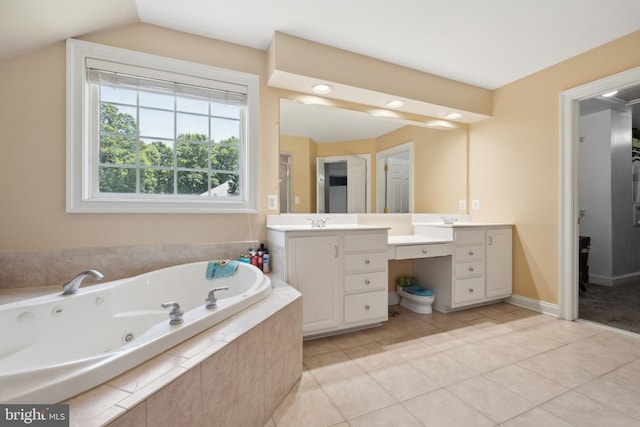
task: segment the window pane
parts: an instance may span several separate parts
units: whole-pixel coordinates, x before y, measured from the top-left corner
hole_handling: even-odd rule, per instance
[[[177,167],[196,169],[208,169],[208,161],[209,149],[207,144],[184,142],[177,142]]]
[[[137,91],[132,89],[122,88],[115,87],[102,84],[104,85],[100,85],[100,100],[104,102],[110,102],[126,104],[136,105]]]
[[[99,191],[105,193],[136,193],[136,170],[132,168],[100,167],[99,170]]]
[[[213,170],[233,172],[237,172],[239,164],[239,153],[238,146],[214,145],[211,149],[211,167]]]
[[[137,161],[136,139],[131,137],[117,136],[100,136],[99,155],[99,160],[100,164],[125,165],[135,165]]]
[[[198,116],[190,114],[178,113],[177,116],[177,131],[178,139],[186,139],[190,140],[194,139],[199,140],[206,141],[208,133],[208,118],[205,116]],[[198,135],[192,137],[189,135]]]
[[[173,110],[174,108],[174,96],[165,94],[156,93],[152,92],[140,91],[139,94],[139,100],[140,106],[147,107],[153,107],[155,108]]]
[[[161,141],[149,139],[141,139],[140,146],[140,164],[143,166],[153,166],[174,167],[174,158],[173,141]]]
[[[160,111],[143,108],[140,108],[139,112],[140,116],[140,135],[147,137],[156,137],[160,138],[173,139],[175,135],[174,130],[174,116],[173,112]]]
[[[178,194],[204,195],[208,195],[208,175],[206,172],[188,171],[177,171],[178,187]]]
[[[237,120],[229,119],[211,118],[211,138],[213,142],[220,143],[224,143],[228,140],[233,138],[239,139],[240,135],[240,122]]]
[[[218,102],[212,102],[211,105],[212,110],[211,115],[215,116],[238,119],[240,118],[240,111],[241,107],[236,105],[222,104]]]
[[[136,108],[134,107],[118,106],[107,103],[102,103],[100,106],[100,132],[104,133],[135,136],[137,133],[136,118]]]
[[[140,174],[140,189],[141,193],[152,194],[174,194],[174,173],[172,170],[152,169],[141,169]]]
[[[238,185],[239,177],[237,174],[215,173],[211,173],[211,196],[222,197],[235,196],[239,196],[239,187]]]
[[[210,103],[206,100],[184,97],[176,97],[177,106],[177,110],[179,111],[196,113],[209,115],[208,108]]]

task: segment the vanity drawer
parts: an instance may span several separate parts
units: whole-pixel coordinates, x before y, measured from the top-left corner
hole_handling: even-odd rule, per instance
[[[483,300],[485,297],[485,284],[484,277],[478,277],[480,278],[475,278],[460,280],[456,280],[454,283],[454,303],[457,304],[472,302],[476,300]]]
[[[387,254],[386,252],[377,252],[379,253],[359,254],[344,255],[344,268],[345,272],[373,271],[376,270],[386,270],[388,261]]]
[[[388,276],[386,272],[377,272],[373,273],[351,274],[345,276],[344,281],[344,289],[345,293],[381,290],[387,289],[388,285],[387,284]]]
[[[409,259],[433,257],[451,255],[452,252],[450,244],[424,244],[420,245],[415,245],[397,246],[395,249],[395,259]]]
[[[459,279],[482,276],[484,275],[485,266],[483,261],[479,261],[477,262],[473,262],[456,264],[454,268],[455,270],[455,278]]]
[[[478,245],[476,246],[460,247],[456,247],[454,252],[455,262],[458,263],[462,263],[467,262],[472,260],[483,259],[485,254],[485,249],[484,245]]]
[[[363,322],[373,320],[387,320],[388,316],[388,294],[386,290],[381,291],[369,292],[344,296],[344,323]]]
[[[344,237],[344,248],[345,252],[365,252],[386,251],[388,243],[388,235],[387,230],[383,230],[376,232],[365,232],[350,234],[346,234]]]
[[[468,243],[479,243],[484,245],[485,235],[485,230],[455,230],[454,233],[454,239],[455,243],[467,244]]]

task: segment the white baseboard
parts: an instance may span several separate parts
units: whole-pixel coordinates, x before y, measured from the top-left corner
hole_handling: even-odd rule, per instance
[[[389,292],[388,295],[388,305],[398,305],[400,302],[400,297],[395,291],[393,292]]]
[[[560,316],[559,315],[559,308],[557,304],[553,304],[538,300],[522,296],[516,295],[512,295],[512,296],[504,300],[504,302],[527,309],[556,317]]]
[[[635,272],[637,273],[632,273],[621,275],[609,277],[593,275],[589,275],[589,282],[594,284],[613,287],[635,282],[640,281],[640,272]]]

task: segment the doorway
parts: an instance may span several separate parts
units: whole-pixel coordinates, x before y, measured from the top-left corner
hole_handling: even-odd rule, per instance
[[[579,241],[580,229],[578,223],[578,219],[580,215],[579,177],[580,135],[580,103],[615,89],[623,89],[640,84],[640,67],[560,93],[560,163],[561,167],[560,206],[559,290],[559,314],[562,319],[575,320],[579,318]],[[631,172],[631,161],[628,168]]]

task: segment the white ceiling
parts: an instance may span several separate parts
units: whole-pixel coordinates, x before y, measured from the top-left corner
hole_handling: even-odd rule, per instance
[[[276,30],[281,32],[351,51],[429,73],[490,89],[494,89],[636,30],[640,29],[640,0],[456,0],[335,0],[313,1],[287,0],[55,0],[1,0],[0,5],[0,60],[50,43],[102,29],[140,21],[265,50]]]

